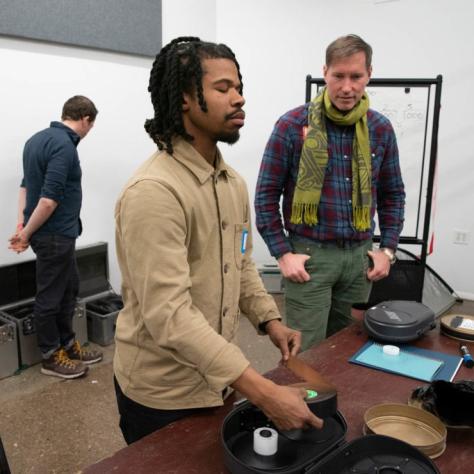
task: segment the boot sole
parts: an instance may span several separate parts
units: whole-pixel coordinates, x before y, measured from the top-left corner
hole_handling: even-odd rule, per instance
[[[70,360],[79,361],[83,363],[83,364],[88,365],[96,363],[101,361],[102,359],[102,357],[99,357],[99,358],[91,360],[85,361],[87,360],[79,359],[72,359]]]
[[[43,368],[41,368],[41,373],[45,375],[47,375],[54,376],[66,379],[72,379],[80,377],[84,375],[87,371],[88,370],[85,370],[79,373],[71,374],[62,374],[58,372],[51,370]]]

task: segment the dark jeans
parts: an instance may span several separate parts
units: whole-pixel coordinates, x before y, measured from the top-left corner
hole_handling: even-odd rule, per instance
[[[114,382],[118,408],[120,419],[119,425],[127,444],[130,444],[157,430],[162,428],[171,423],[187,416],[208,410],[207,408],[182,409],[166,410],[155,409],[141,405],[124,395],[114,376]]]
[[[36,294],[34,310],[36,329],[39,348],[44,358],[48,357],[55,351],[63,346],[69,346],[75,337],[72,325],[72,321],[79,287],[79,280],[75,257],[75,239],[56,235],[34,235],[30,240],[31,247],[36,255]]]

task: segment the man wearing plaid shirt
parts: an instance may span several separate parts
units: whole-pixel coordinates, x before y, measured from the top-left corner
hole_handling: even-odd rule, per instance
[[[272,254],[276,258],[285,281],[285,297],[287,325],[303,332],[303,351],[351,323],[351,308],[353,304],[367,302],[372,282],[386,277],[394,260],[404,218],[405,194],[400,168],[396,138],[390,120],[370,108],[365,88],[370,79],[372,48],[357,35],[348,35],[337,39],[328,46],[323,70],[326,86],[313,101],[287,112],[277,122],[265,150],[257,183],[255,203],[257,227]],[[377,211],[381,237],[380,248],[372,249],[375,210]],[[282,195],[283,223],[280,208],[280,199]]]

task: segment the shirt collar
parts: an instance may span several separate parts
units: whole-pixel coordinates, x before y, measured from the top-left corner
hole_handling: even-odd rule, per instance
[[[217,153],[215,167],[209,164],[205,158],[192,146],[192,144],[183,138],[180,137],[173,139],[173,157],[191,171],[197,178],[202,185],[205,182],[215,173],[219,175],[223,173],[229,177],[234,178],[236,177],[235,173],[223,160],[220,150],[217,147]]]
[[[54,121],[50,123],[50,127],[55,128],[63,129],[68,135],[71,140],[76,147],[81,139],[79,135],[73,130],[69,127],[65,125],[62,122]]]

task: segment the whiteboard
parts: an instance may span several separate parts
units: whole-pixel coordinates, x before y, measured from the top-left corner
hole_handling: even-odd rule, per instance
[[[366,87],[371,107],[386,116],[391,122],[394,128],[397,139],[402,177],[405,185],[406,199],[404,228],[402,234],[404,236],[422,238],[426,201],[426,192],[430,152],[432,127],[431,128],[433,107],[434,94],[430,94],[429,87]]]

